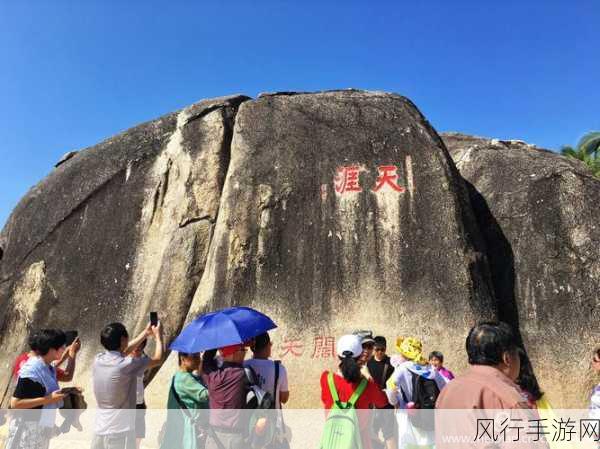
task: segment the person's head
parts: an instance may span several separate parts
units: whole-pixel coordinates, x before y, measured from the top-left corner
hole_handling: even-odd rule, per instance
[[[594,351],[592,359],[592,368],[593,368],[595,372],[600,373],[600,347]]]
[[[143,356],[142,355],[144,354],[144,350],[147,345],[147,339],[144,339],[134,350],[132,353],[133,356],[138,358]]]
[[[360,366],[364,366],[371,358],[373,354],[375,340],[374,340],[372,331],[368,330],[357,330],[352,333],[360,339],[362,348],[362,353],[360,357],[358,362]]]
[[[251,347],[252,352],[254,353],[254,357],[268,359],[271,355],[272,341],[271,343],[270,337],[268,333],[264,333],[256,337],[255,337]]]
[[[429,364],[435,368],[442,368],[443,366],[444,358],[443,354],[439,351],[432,351],[429,355]]]
[[[340,362],[339,367],[343,377],[350,382],[356,383],[360,381],[361,377],[361,367],[359,364],[359,360],[363,353],[362,339],[357,335],[351,334],[353,335],[344,335],[337,341],[336,348],[336,352]]]
[[[120,323],[111,323],[104,328],[101,333],[100,340],[102,345],[106,350],[124,352],[128,345],[129,339],[128,333],[124,325]]]
[[[387,343],[386,338],[379,335],[374,338],[373,349],[373,357],[380,363],[385,357],[387,349]]]
[[[423,356],[422,351],[422,341],[414,337],[397,337],[395,348],[404,360],[411,361],[415,363],[420,365],[424,365],[427,363]]]
[[[189,354],[187,353],[179,352],[178,357],[179,367],[183,370],[188,372],[192,372],[196,370],[199,370],[201,362],[201,358],[200,353],[193,353]]]
[[[218,349],[224,361],[232,363],[236,363],[241,364],[244,360],[246,352],[246,346],[243,344],[237,344],[233,345],[227,346]]]
[[[61,358],[65,349],[66,339],[64,332],[54,329],[43,329],[32,333],[28,342],[31,348],[36,354],[40,356],[48,363],[57,360]]]
[[[530,397],[533,401],[537,401],[545,394],[542,392],[534,372],[531,362],[523,349],[519,348],[518,352],[520,360],[520,370],[516,382],[521,388],[523,390],[528,393]]]
[[[471,365],[482,365],[493,366],[501,371],[514,381],[517,379],[520,371],[520,360],[517,339],[512,329],[507,323],[501,322],[483,322],[473,327],[468,334],[466,341],[466,348],[468,356],[468,360]]]

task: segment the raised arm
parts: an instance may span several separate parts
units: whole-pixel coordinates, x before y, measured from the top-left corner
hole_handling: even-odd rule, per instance
[[[78,336],[64,353],[62,361],[67,360],[67,366],[62,372],[57,370],[57,380],[63,382],[69,382],[73,379],[76,366],[76,360],[77,354],[81,347],[81,342]],[[64,354],[67,354],[65,359]]]
[[[148,324],[144,331],[137,336],[133,339],[129,341],[129,343],[125,351],[125,354],[128,355],[135,350],[135,348],[139,346],[146,338],[153,335],[152,329],[150,324]]]
[[[162,332],[162,326],[160,322],[158,322],[157,326],[151,326],[151,331],[155,339],[155,348],[153,356],[150,358],[150,362],[148,366],[150,368],[158,366],[162,363],[164,354],[164,348]]]

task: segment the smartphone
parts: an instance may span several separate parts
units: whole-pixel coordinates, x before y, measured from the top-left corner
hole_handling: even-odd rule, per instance
[[[66,341],[66,346],[67,346],[71,345],[78,336],[78,331],[74,330],[70,331],[65,331]]]
[[[76,387],[63,387],[58,391],[60,394],[64,394],[77,393],[79,392],[79,389]]]
[[[157,326],[158,322],[158,316],[157,312],[150,312],[150,322],[151,326]]]

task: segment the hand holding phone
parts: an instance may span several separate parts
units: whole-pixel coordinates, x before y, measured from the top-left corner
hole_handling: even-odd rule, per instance
[[[150,312],[150,323],[152,327],[154,327],[158,325],[158,316],[157,312]]]
[[[77,387],[63,387],[57,391],[58,394],[63,395],[67,395],[73,393],[80,393],[81,391],[81,389]]]

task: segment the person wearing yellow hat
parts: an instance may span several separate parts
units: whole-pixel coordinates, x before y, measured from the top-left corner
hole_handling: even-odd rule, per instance
[[[396,416],[398,427],[398,449],[404,449],[418,447],[433,447],[435,440],[435,435],[433,431],[426,428],[419,428],[412,424],[406,409],[415,409],[420,408],[429,409],[434,407],[436,395],[429,402],[425,403],[422,398],[415,390],[415,386],[427,385],[429,389],[437,390],[437,394],[444,388],[448,381],[436,370],[429,366],[423,355],[422,342],[416,337],[397,337],[395,347],[399,355],[394,371],[386,385],[386,392],[389,402],[397,408]]]

